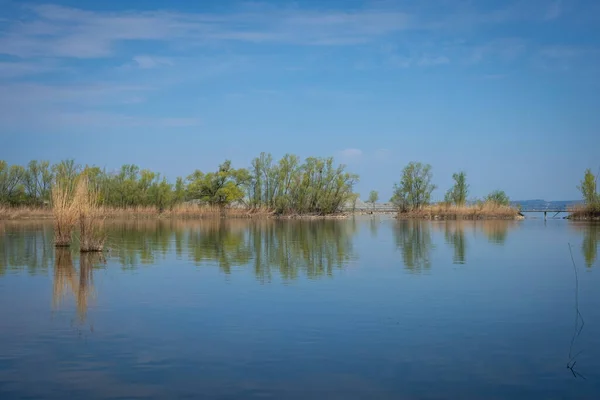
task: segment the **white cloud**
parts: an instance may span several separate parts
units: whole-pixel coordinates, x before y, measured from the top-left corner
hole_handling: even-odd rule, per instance
[[[145,69],[149,69],[158,67],[163,66],[173,66],[173,61],[167,58],[163,57],[157,57],[144,55],[133,56],[133,60],[139,68]]]
[[[339,155],[344,158],[358,158],[362,156],[363,154],[362,150],[354,148],[348,148],[343,150],[339,151]]]

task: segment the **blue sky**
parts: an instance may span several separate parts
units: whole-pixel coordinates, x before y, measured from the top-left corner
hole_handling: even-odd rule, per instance
[[[212,170],[227,157],[237,167],[246,166],[263,150],[278,158],[288,152],[304,157],[332,155],[362,177],[357,189],[365,199],[371,189],[378,190],[383,200],[388,199],[404,165],[413,160],[431,164],[438,189],[433,196],[441,200],[454,171],[466,170],[471,186],[471,195],[480,197],[499,187],[515,199],[540,198],[551,200],[580,198],[576,186],[586,168],[600,167],[600,28],[600,1],[566,0],[477,1],[473,0],[391,1],[384,0],[231,2],[227,1],[71,1],[45,2],[0,0],[0,159],[22,164],[32,159],[58,160],[67,158],[112,169],[129,162],[173,177],[187,175],[195,169]]]

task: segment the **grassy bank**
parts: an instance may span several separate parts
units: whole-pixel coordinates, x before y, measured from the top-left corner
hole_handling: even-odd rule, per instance
[[[282,218],[286,219],[305,218],[343,218],[347,215],[343,213],[329,215],[307,214],[292,214],[278,215],[274,211],[263,208],[223,208],[211,206],[183,204],[174,207],[170,209],[161,210],[157,207],[153,206],[141,206],[120,208],[118,207],[101,207],[99,208],[97,217],[107,219],[153,219],[170,218],[191,219],[214,218],[224,217],[227,218]],[[0,206],[0,220],[30,220],[53,219],[52,208],[19,207],[8,207]]]
[[[600,220],[600,204],[587,204],[581,205],[573,206],[569,208],[569,213],[570,213],[568,218],[574,220]]]
[[[493,202],[486,202],[479,204],[459,206],[441,203],[439,204],[428,205],[412,211],[398,213],[398,218],[444,219],[448,220],[455,219],[466,219],[470,220],[487,219],[497,219],[514,220],[522,218],[517,208],[498,204]]]

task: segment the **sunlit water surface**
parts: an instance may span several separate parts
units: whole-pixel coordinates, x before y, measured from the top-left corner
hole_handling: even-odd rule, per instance
[[[397,221],[387,217],[327,221],[111,221],[108,228],[110,252],[103,257],[54,248],[51,222],[0,222],[0,398],[129,398],[217,398],[440,399],[444,398],[517,399],[600,399],[600,269],[597,252],[600,241],[600,226],[559,220],[453,222]]]

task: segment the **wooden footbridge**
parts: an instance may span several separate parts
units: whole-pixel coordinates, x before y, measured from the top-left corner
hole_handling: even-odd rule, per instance
[[[523,215],[523,213],[543,213],[544,215],[544,219],[548,218],[547,217],[547,214],[555,214],[550,218],[555,218],[558,214],[563,213],[568,213],[570,212],[567,207],[554,207],[550,208],[521,208],[520,211],[521,215]]]

